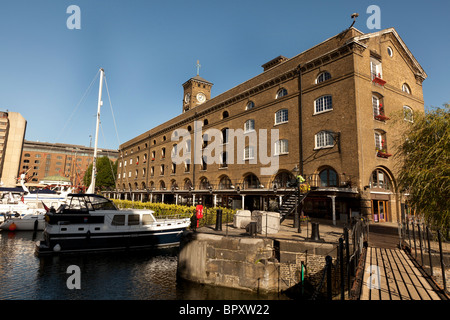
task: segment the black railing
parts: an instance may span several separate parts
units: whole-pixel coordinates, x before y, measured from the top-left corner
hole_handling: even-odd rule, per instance
[[[358,270],[361,270],[357,267],[364,264],[365,250],[367,246],[368,238],[368,220],[364,218],[351,221],[351,226],[349,230],[346,226],[342,235],[339,239],[339,243],[336,249],[337,252],[335,261],[329,254],[325,258],[325,263],[321,280],[315,287],[315,289],[310,299],[315,300],[322,296],[328,300],[332,300],[334,296],[342,300],[345,300],[347,295],[347,299],[354,299],[360,295],[355,288],[361,287],[356,283],[361,281]]]
[[[424,271],[435,283],[442,292],[449,294],[449,272],[448,267],[450,263],[450,254],[449,229],[441,230],[433,228],[422,221],[422,218],[414,217],[406,217],[401,226],[402,247],[408,252],[417,264],[421,266]]]

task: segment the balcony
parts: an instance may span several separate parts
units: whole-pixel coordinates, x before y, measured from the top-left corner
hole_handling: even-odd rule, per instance
[[[383,149],[384,150],[377,150],[377,157],[383,158],[387,158],[386,159],[390,157],[391,156],[393,155],[387,152],[387,151]]]

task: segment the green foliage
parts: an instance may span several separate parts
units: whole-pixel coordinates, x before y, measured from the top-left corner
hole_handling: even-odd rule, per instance
[[[450,227],[450,152],[450,105],[445,103],[443,108],[436,108],[424,114],[414,113],[414,123],[410,124],[406,129],[399,145],[399,154],[402,161],[400,166],[399,181],[400,190],[409,192],[409,204],[431,224],[445,230]]]
[[[112,162],[108,157],[104,156],[97,159],[97,170],[96,185],[96,189],[104,190],[115,189],[115,178],[117,171],[117,162]],[[83,179],[84,185],[88,187],[90,185],[92,173],[92,164],[90,164],[87,170]]]
[[[172,216],[176,215],[182,218],[185,217],[191,217],[196,210],[195,206],[187,206],[171,204],[157,203],[144,202],[125,200],[120,200],[114,199],[112,200],[118,208],[123,209],[127,208],[140,209],[149,209],[154,211],[155,218],[161,217]],[[215,225],[216,219],[216,210],[221,208],[222,212],[222,219],[223,223],[228,222],[232,222],[236,210],[228,208],[219,207],[209,208],[204,207],[203,212],[203,218],[199,222],[199,227],[207,225]]]

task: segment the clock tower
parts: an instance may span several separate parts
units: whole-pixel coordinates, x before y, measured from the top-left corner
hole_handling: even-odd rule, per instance
[[[211,89],[213,84],[199,76],[199,68],[200,66],[197,60],[197,76],[190,79],[183,84],[184,93],[183,98],[183,113],[196,107],[205,102],[211,98]]]

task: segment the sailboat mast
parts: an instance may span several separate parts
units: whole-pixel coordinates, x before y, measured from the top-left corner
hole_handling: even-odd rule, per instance
[[[104,69],[102,67],[100,70],[100,82],[99,87],[98,104],[97,115],[96,130],[95,139],[94,150],[93,163],[91,179],[91,183],[87,191],[87,193],[95,193],[95,187],[97,171],[96,165],[97,161],[97,156],[98,136],[99,130],[100,116],[100,112],[102,104],[102,90],[104,73]]]

